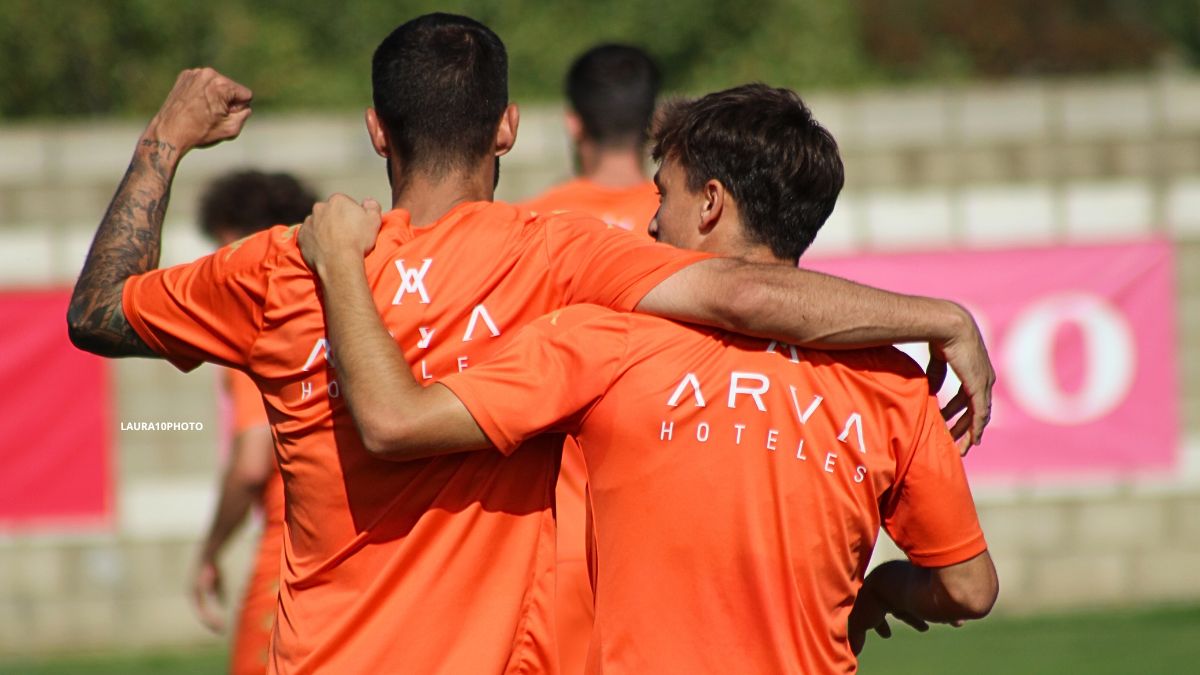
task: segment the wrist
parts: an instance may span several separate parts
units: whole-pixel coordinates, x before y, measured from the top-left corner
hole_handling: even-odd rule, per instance
[[[966,309],[952,301],[940,299],[931,299],[935,304],[932,314],[935,318],[930,330],[934,342],[947,342],[960,339],[965,336],[969,329],[973,325],[973,321]]]
[[[320,279],[325,280],[341,274],[352,273],[362,274],[364,269],[364,257],[359,253],[346,249],[337,249],[323,254],[320,259],[315,262],[315,272]]]
[[[157,162],[174,168],[189,148],[173,134],[163,128],[156,120],[152,120],[139,138],[136,152],[153,154]]]

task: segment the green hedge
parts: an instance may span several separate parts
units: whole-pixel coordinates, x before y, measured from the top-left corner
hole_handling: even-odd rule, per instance
[[[0,0],[0,118],[152,112],[180,68],[210,64],[254,88],[260,108],[339,108],[364,106],[369,100],[368,74],[371,51],[392,27],[427,10],[458,11],[491,25],[510,47],[513,97],[521,101],[557,99],[564,69],[576,53],[601,40],[618,40],[643,45],[662,61],[669,90],[703,91],[755,79],[798,88],[844,87],[884,81],[1150,67],[1165,51],[1191,58],[1200,48],[1200,25],[1195,0],[1097,0],[1045,3],[1041,0],[687,0],[483,0],[380,2],[307,0]]]

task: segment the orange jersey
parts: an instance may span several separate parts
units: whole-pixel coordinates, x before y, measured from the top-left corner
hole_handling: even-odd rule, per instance
[[[263,393],[274,433],[286,500],[284,558],[271,664],[277,672],[412,672],[416,673],[555,672],[556,648],[553,637],[554,551],[553,492],[563,438],[538,438],[504,455],[490,450],[401,463],[378,460],[364,450],[354,424],[341,401],[336,366],[337,346],[327,344],[318,285],[303,261],[292,228],[280,226],[235,243],[193,263],[131,278],[124,289],[124,311],[131,325],[152,349],[186,371],[205,359],[247,370]],[[364,266],[375,303],[419,380],[448,375],[490,357],[506,335],[545,312],[575,302],[591,302],[627,311],[665,277],[705,256],[656,244],[583,216],[541,217],[503,203],[462,203],[429,227],[412,228],[405,211],[390,211]]]
[[[273,461],[273,472],[262,490],[261,505],[264,521],[251,571],[244,588],[230,652],[229,672],[233,675],[251,675],[266,673],[270,640],[273,631],[275,611],[278,603],[279,573],[282,551],[284,508],[283,485],[278,468]],[[245,373],[225,368],[225,383],[232,405],[233,421],[232,430],[234,437],[253,428],[268,426],[268,422],[258,387]]]
[[[585,544],[586,478],[582,453],[573,439],[568,438],[564,445],[562,463],[556,489],[558,536],[557,624],[562,672],[569,675],[582,672],[590,639],[593,613],[593,599],[587,574]],[[659,205],[658,191],[651,180],[626,188],[609,188],[584,178],[578,178],[554,187],[524,204],[529,209],[544,213],[578,211],[597,217],[609,224],[644,234]]]
[[[531,324],[493,360],[442,380],[465,404],[490,439],[505,453],[533,433],[566,432],[576,436],[584,453],[590,487],[595,553],[595,625],[588,656],[588,672],[647,673],[820,673],[853,672],[857,667],[847,639],[847,621],[880,527],[884,527],[917,565],[944,566],[968,560],[986,549],[961,461],[919,367],[894,349],[826,353],[681,325],[653,317],[617,314],[599,307],[572,307]]]
[[[609,224],[640,233],[646,233],[650,222],[656,214],[659,204],[657,189],[651,180],[626,188],[613,188],[600,185],[586,178],[577,178],[552,188],[524,203],[524,207],[539,213],[552,213],[568,211],[577,211],[599,218]]]

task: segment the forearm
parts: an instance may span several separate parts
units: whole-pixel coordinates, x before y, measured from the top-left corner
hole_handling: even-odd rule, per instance
[[[260,481],[248,481],[240,479],[236,470],[231,466],[224,474],[214,516],[202,545],[201,558],[214,560],[234,533],[238,530],[253,506],[261,499],[264,483]]]
[[[176,146],[159,138],[152,122],[139,140],[131,162],[100,224],[69,305],[68,318],[70,336],[76,347],[105,356],[154,355],[127,323],[122,308],[121,297],[125,281],[130,277],[157,268],[159,259],[162,225],[174,176],[181,154]]]
[[[417,382],[402,352],[388,332],[375,308],[365,276],[361,257],[345,255],[318,266],[317,272],[324,288],[327,335],[332,347],[339,385],[367,449],[378,456],[400,460],[488,447],[487,441],[454,395],[441,386],[423,387]]]
[[[949,301],[892,293],[832,276],[785,265],[760,265],[728,258],[703,261],[680,271],[648,293],[637,310],[691,322],[714,326],[741,333],[816,348],[860,348],[914,341],[942,341],[961,334],[970,317],[961,307]]]
[[[813,271],[797,270],[798,276],[790,271],[783,282],[770,288],[784,297],[793,298],[795,315],[785,312],[776,320],[765,310],[782,302],[782,298],[766,297],[764,307],[750,307],[746,316],[768,315],[760,330],[781,336],[799,333],[804,339],[800,344],[817,348],[849,348],[879,346],[907,342],[923,342],[947,340],[960,333],[969,319],[964,310],[954,303],[939,299],[893,293]]]
[[[949,339],[961,332],[969,318],[961,307],[949,301],[894,293],[817,272],[780,266],[744,270],[745,282],[733,287],[746,289],[736,317],[750,333],[816,348],[847,348],[870,347],[913,341],[935,342]]]

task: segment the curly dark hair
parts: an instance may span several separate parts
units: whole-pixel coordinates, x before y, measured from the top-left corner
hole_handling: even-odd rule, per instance
[[[208,185],[200,199],[199,222],[202,232],[215,241],[220,231],[234,232],[240,238],[275,225],[300,223],[310,213],[317,199],[313,191],[293,176],[286,173],[267,173],[255,170],[246,170],[227,174],[218,178]]]

